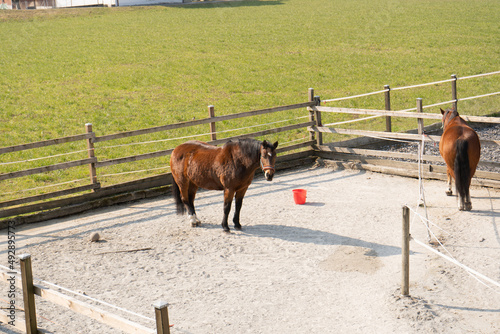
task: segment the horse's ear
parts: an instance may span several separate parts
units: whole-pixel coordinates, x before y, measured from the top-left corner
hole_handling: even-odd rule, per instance
[[[443,115],[445,114],[445,111],[441,108],[440,108],[442,116]]]
[[[262,146],[264,147],[268,146],[268,144],[267,140],[265,140],[262,142]]]
[[[278,141],[276,141],[273,145],[275,149],[278,147]]]

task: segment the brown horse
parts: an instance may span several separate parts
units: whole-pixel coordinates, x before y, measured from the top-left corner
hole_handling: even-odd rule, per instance
[[[468,211],[472,209],[469,187],[480,158],[480,141],[476,132],[459,116],[458,112],[453,109],[448,109],[445,111],[441,109],[443,128],[443,132],[439,146],[440,153],[447,165],[447,179],[448,187],[446,193],[448,196],[452,196],[451,182],[452,176],[455,180],[455,186],[459,199],[459,210],[466,210]]]
[[[235,229],[241,229],[240,214],[243,198],[254,177],[256,170],[261,167],[268,181],[272,180],[275,170],[276,150],[278,142],[271,144],[266,141],[262,142],[254,139],[244,139],[236,141],[229,141],[221,147],[217,147],[198,141],[190,141],[176,147],[171,155],[170,163],[173,180],[173,192],[177,207],[177,214],[183,214],[187,211],[192,226],[198,226],[202,223],[196,216],[194,205],[194,198],[199,187],[210,190],[224,190],[224,213],[222,225],[224,231],[229,233],[228,218],[233,198],[235,198],[236,207],[233,220]]]

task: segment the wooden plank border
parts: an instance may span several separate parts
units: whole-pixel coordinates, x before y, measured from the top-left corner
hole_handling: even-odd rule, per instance
[[[59,199],[48,202],[39,203],[0,211],[0,218],[8,217],[35,212],[48,210],[78,204],[76,205],[108,197],[122,193],[126,193],[145,189],[158,187],[171,184],[171,174],[163,174],[161,175],[137,180],[107,187],[102,187],[99,191],[67,198]]]
[[[56,197],[59,197],[84,191],[97,189],[101,186],[98,184],[91,184],[68,189],[62,190],[40,195],[34,196],[13,200],[2,202],[0,204],[0,208],[12,206],[44,200]]]

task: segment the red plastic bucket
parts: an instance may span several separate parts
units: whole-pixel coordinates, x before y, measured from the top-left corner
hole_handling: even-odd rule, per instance
[[[293,195],[294,201],[295,203],[300,205],[305,204],[306,200],[306,196],[307,192],[305,189],[293,189]]]

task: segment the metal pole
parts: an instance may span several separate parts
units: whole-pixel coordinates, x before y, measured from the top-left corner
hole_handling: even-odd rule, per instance
[[[385,84],[384,89],[386,89],[385,96],[385,110],[389,111],[391,110],[390,95],[390,86]],[[386,116],[386,132],[392,132],[392,123],[391,116]]]
[[[454,100],[453,105],[454,110],[457,111],[458,111],[458,106],[457,87],[457,76],[454,74],[453,74],[450,76],[454,79],[451,83],[452,87],[451,86],[452,92],[452,100]]]

